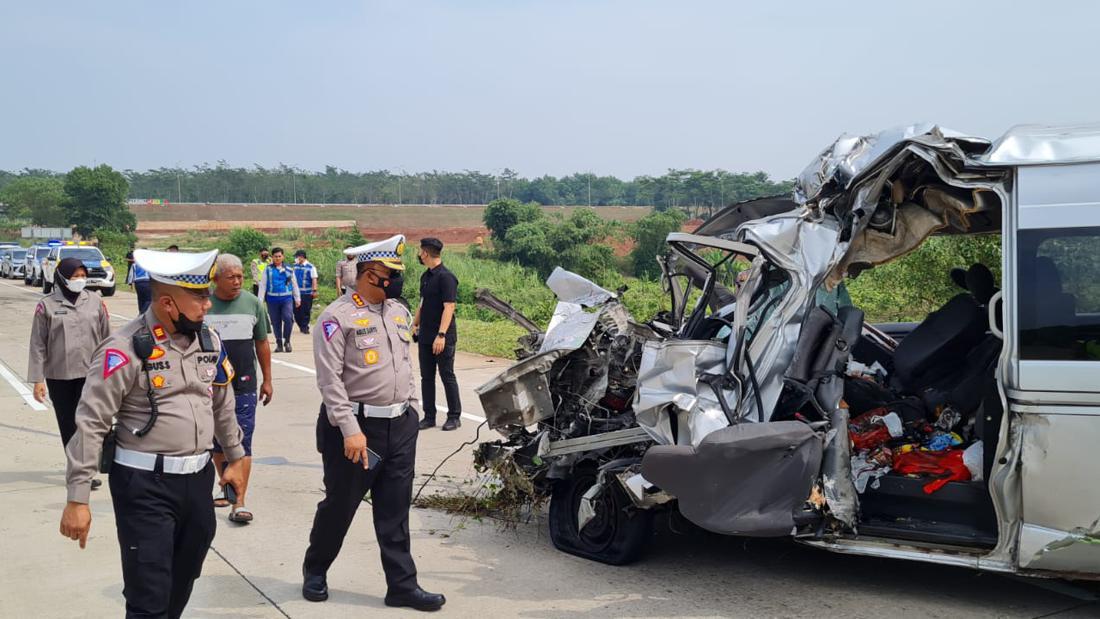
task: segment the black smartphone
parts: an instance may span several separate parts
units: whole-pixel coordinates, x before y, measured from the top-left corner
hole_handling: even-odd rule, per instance
[[[224,487],[225,495],[226,499],[230,505],[235,505],[237,502],[237,493],[234,487],[231,483],[227,483]]]
[[[379,464],[382,459],[380,456],[368,447],[367,450],[368,454],[367,461],[368,468],[374,468]]]

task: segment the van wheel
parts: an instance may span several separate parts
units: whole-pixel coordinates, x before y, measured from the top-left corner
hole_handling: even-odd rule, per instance
[[[591,468],[575,468],[571,478],[556,482],[552,490],[549,509],[549,527],[551,539],[557,549],[570,554],[612,565],[622,565],[638,560],[651,536],[653,515],[652,510],[636,510],[621,488],[613,481],[597,499],[596,514],[583,530],[578,530],[578,509],[585,493],[596,483],[597,471]]]
[[[53,287],[51,283],[43,281],[42,288],[43,294],[47,294],[51,293]]]
[[[102,296],[106,297],[110,297],[114,295],[116,288],[113,286],[109,288],[103,288],[99,290]]]

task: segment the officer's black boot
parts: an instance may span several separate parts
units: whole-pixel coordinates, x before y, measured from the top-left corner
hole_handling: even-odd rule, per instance
[[[396,607],[407,607],[422,611],[433,611],[438,610],[445,604],[446,600],[442,594],[432,593],[426,592],[418,586],[411,591],[399,593],[387,593],[384,601],[387,606]]]
[[[326,577],[324,574],[317,575],[307,573],[303,567],[303,581],[302,594],[304,599],[314,602],[322,602],[328,600],[328,593]]]
[[[280,353],[284,352],[283,346],[282,342],[277,342],[277,344],[276,348],[274,352],[276,353]]]
[[[285,345],[285,352],[287,353],[291,353],[292,351],[292,347],[290,342],[288,341]]]
[[[461,422],[460,418],[449,416],[442,427],[442,431],[451,431],[456,429],[461,426]]]

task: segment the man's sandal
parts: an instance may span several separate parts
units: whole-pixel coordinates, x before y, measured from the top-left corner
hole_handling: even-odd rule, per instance
[[[253,515],[251,511],[245,507],[239,507],[234,506],[231,510],[228,519],[232,522],[240,524],[247,524],[253,520]]]

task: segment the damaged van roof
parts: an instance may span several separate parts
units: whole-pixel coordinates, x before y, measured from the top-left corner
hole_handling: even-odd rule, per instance
[[[793,199],[802,204],[816,202],[833,194],[848,191],[867,173],[885,162],[908,146],[916,145],[926,152],[935,151],[944,161],[949,161],[956,172],[971,168],[1003,166],[1056,164],[1100,161],[1100,124],[1076,124],[1016,125],[995,141],[966,134],[931,123],[919,123],[888,129],[876,134],[864,136],[842,135],[813,160],[796,179]]]
[[[1033,165],[1100,161],[1100,124],[1043,125],[1035,124],[1014,126],[995,141],[987,154],[982,157],[981,161],[994,165]]]

